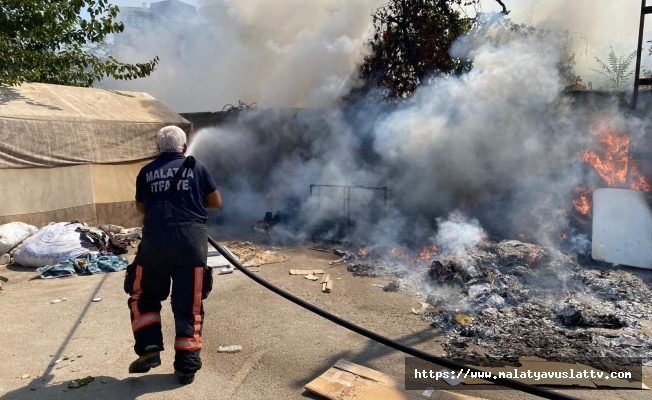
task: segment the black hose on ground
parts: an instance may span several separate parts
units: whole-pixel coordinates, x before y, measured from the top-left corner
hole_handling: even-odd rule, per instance
[[[407,346],[363,328],[315,306],[277,287],[249,271],[237,260],[211,237],[208,235],[208,242],[223,256],[234,266],[248,277],[273,292],[310,311],[339,325],[375,341],[415,357],[456,371],[461,370],[481,374],[483,371],[449,360],[435,356],[417,349]],[[556,400],[578,400],[577,398],[554,392],[509,379],[495,377],[495,379],[483,378],[484,380],[513,389],[532,394],[544,398]]]

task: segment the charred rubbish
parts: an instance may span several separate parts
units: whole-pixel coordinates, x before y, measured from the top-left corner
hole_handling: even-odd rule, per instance
[[[282,212],[277,210],[276,213],[266,212],[265,217],[261,220],[257,221],[253,226],[252,224],[252,231],[260,233],[270,234],[276,225],[281,225],[286,224],[290,221],[291,217],[289,213]]]
[[[470,363],[495,365],[524,356],[537,356],[549,360],[580,363],[601,367],[622,359],[652,358],[652,339],[642,331],[642,320],[652,318],[652,308],[648,300],[652,292],[641,276],[649,281],[650,273],[642,271],[629,271],[605,265],[582,266],[572,257],[535,245],[512,240],[498,243],[488,243],[433,261],[427,273],[432,289],[426,300],[436,308],[423,316],[436,328],[445,333],[448,342],[443,346],[451,359]]]

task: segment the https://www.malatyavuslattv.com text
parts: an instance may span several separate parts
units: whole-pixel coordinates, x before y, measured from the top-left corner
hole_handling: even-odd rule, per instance
[[[582,369],[570,368],[567,370],[545,371],[535,371],[528,369],[517,369],[495,372],[487,371],[479,371],[463,368],[456,371],[443,369],[439,371],[424,369],[414,369],[412,376],[415,380],[443,380],[482,379],[525,379],[538,381],[552,379],[596,379],[600,380],[619,379],[633,379],[633,374],[629,371],[621,371],[607,372],[590,369]]]

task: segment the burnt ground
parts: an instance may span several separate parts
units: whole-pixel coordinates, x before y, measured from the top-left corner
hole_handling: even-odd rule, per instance
[[[215,276],[215,291],[205,303],[206,316],[202,370],[192,385],[179,388],[172,374],[172,317],[167,300],[163,307],[164,336],[170,348],[163,353],[163,365],[142,376],[129,375],[126,370],[134,355],[121,273],[43,280],[32,270],[14,267],[0,267],[0,274],[9,278],[0,295],[0,335],[3,345],[0,349],[0,396],[9,399],[107,398],[172,399],[177,398],[218,399],[317,398],[302,387],[342,358],[398,377],[404,376],[404,354],[355,334],[307,311],[270,292],[238,272]],[[470,362],[509,357],[525,350],[549,347],[552,354],[581,357],[586,350],[620,353],[628,334],[645,349],[651,335],[647,305],[649,297],[633,310],[623,303],[623,312],[610,311],[614,317],[604,318],[603,308],[585,310],[596,302],[585,300],[580,283],[593,289],[611,286],[611,281],[625,273],[631,285],[605,290],[616,297],[602,301],[616,305],[625,292],[645,296],[652,282],[650,271],[617,269],[598,266],[577,269],[573,264],[544,262],[549,257],[542,248],[540,264],[505,263],[510,257],[506,248],[502,257],[497,247],[482,249],[474,256],[481,264],[466,263],[461,274],[459,261],[441,259],[439,268],[431,268],[431,263],[406,263],[386,258],[351,259],[347,263],[329,264],[342,258],[326,248],[315,250],[316,242],[276,246],[252,237],[214,237],[222,244],[250,240],[257,249],[286,257],[287,261],[253,267],[261,277],[307,301],[363,327],[432,354]],[[542,292],[499,289],[515,277],[523,284],[537,267],[545,277],[558,268],[571,270],[575,286],[551,286]],[[567,393],[580,398],[648,399],[650,391],[562,389]],[[321,293],[319,282],[288,274],[290,269],[324,269],[334,280],[333,292]],[[462,393],[493,399],[520,399],[536,397],[509,390],[466,391]],[[531,332],[556,333],[540,343],[517,340],[528,325]],[[244,350],[235,354],[217,353],[218,345],[240,344]],[[88,376],[95,380],[80,389],[67,389],[70,381]],[[412,312],[425,299],[434,305],[421,316]],[[610,332],[617,345],[598,340],[598,331]],[[591,340],[562,334],[564,329],[590,336]],[[532,316],[536,306],[544,309],[548,319]],[[365,276],[364,265],[374,265],[373,276]],[[644,381],[650,386],[649,367],[645,368]],[[65,301],[53,304],[50,300],[66,297]],[[583,280],[595,278],[595,283],[588,284]],[[527,268],[519,279],[518,269]],[[102,297],[101,302],[92,302],[93,297]],[[456,318],[461,314],[471,319]]]

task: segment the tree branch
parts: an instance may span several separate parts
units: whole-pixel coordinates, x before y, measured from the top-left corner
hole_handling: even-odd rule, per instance
[[[504,3],[500,0],[496,0],[496,2],[502,6],[502,12],[504,15],[508,15],[511,11],[507,10],[507,9]]]

